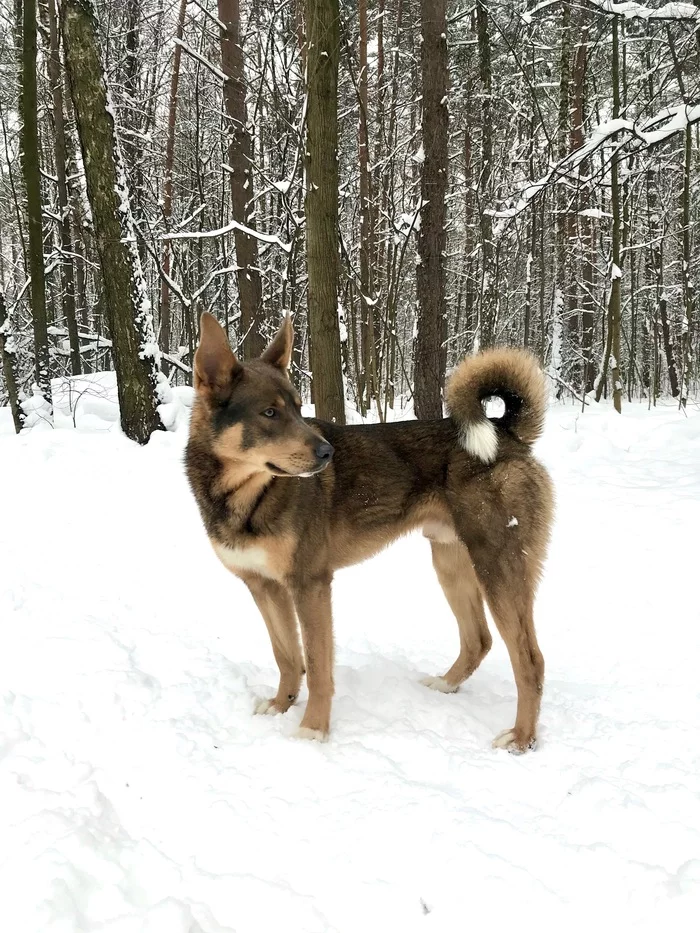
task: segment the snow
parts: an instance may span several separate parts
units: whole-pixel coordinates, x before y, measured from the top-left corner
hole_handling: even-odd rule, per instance
[[[551,470],[557,487],[557,522],[535,616],[547,667],[539,749],[519,758],[491,748],[491,739],[514,722],[515,688],[507,654],[500,638],[474,677],[454,696],[427,689],[419,680],[442,675],[457,655],[457,629],[432,572],[428,543],[416,534],[368,563],[339,573],[335,585],[337,661],[333,732],[327,745],[291,740],[307,696],[285,716],[252,716],[255,705],[275,692],[276,671],[265,628],[244,585],[225,571],[211,552],[183,474],[184,417],[175,432],[158,432],[144,449],[127,441],[101,408],[73,428],[11,434],[11,417],[0,408],[0,453],[4,489],[0,560],[0,845],[3,928],[16,933],[263,933],[282,928],[298,933],[461,930],[473,926],[498,933],[522,924],[546,931],[695,929],[700,899],[699,614],[696,590],[700,489],[700,410],[636,404],[618,416],[608,407],[553,407],[538,452]],[[70,421],[57,398],[57,426]],[[141,511],[146,482],[150,510]]]

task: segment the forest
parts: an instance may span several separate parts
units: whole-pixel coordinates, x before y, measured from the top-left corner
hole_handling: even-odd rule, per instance
[[[385,0],[0,0],[0,300],[1,404],[11,405],[17,431],[29,415],[51,421],[51,380],[115,368],[125,433],[142,443],[159,427],[158,402],[164,383],[190,385],[201,311],[215,313],[242,359],[257,356],[286,313],[293,315],[297,337],[291,377],[320,417],[343,422],[349,409],[383,421],[406,409],[421,417],[441,417],[445,375],[463,355],[493,345],[527,346],[540,358],[555,397],[587,407],[606,397],[619,412],[627,402],[671,396],[683,407],[698,388],[696,301],[700,103],[700,2]]]

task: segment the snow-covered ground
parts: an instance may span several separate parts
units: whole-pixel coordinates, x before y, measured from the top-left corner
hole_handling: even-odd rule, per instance
[[[520,929],[696,931],[700,906],[700,608],[697,547],[700,524],[700,412],[629,405],[621,418],[607,409],[552,408],[539,453],[553,472],[558,494],[557,523],[536,614],[547,674],[538,751],[518,758],[490,748],[491,738],[514,720],[515,686],[500,639],[477,673],[456,695],[444,696],[420,686],[421,675],[444,672],[457,655],[457,629],[431,571],[428,543],[416,535],[370,562],[338,574],[335,585],[337,684],[332,739],[325,746],[290,739],[306,698],[285,717],[253,717],[255,697],[273,694],[277,676],[265,629],[243,584],[227,574],[210,552],[180,464],[186,430],[158,436],[143,450],[121,438],[102,403],[92,401],[81,432],[65,427],[14,438],[3,410],[0,443],[0,928],[9,933],[353,933]]]

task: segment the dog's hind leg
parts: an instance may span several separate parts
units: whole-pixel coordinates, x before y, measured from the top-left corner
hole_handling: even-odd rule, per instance
[[[272,645],[273,652],[280,672],[280,681],[277,694],[273,700],[265,699],[260,701],[254,712],[272,714],[286,712],[294,702],[298,695],[304,670],[294,605],[290,592],[278,583],[258,576],[250,576],[246,582],[266,624]]]
[[[508,649],[514,673],[517,690],[517,710],[514,728],[504,730],[494,739],[493,746],[514,752],[522,752],[535,746],[537,723],[540,709],[544,678],[544,660],[536,639],[532,610],[532,598],[526,597],[521,603],[502,592],[490,598],[489,603],[495,621]]]
[[[296,737],[325,741],[329,735],[331,706],[334,689],[333,674],[333,658],[334,652],[332,622],[330,578],[323,577],[304,582],[295,592],[295,602],[303,638],[309,701]]]
[[[443,677],[427,677],[421,682],[433,689],[448,693],[456,691],[461,683],[475,671],[491,647],[492,639],[485,618],[483,601],[469,553],[462,543],[456,540],[449,543],[431,541],[433,565],[446,598],[458,622],[460,638],[460,650],[459,657]]]
[[[533,617],[535,582],[518,549],[498,549],[482,538],[477,542],[469,541],[469,549],[479,581],[498,629],[505,642],[510,657],[517,689],[517,713],[514,727],[503,731],[494,740],[494,747],[505,748],[512,752],[522,752],[534,747],[544,679],[544,660],[536,638]]]

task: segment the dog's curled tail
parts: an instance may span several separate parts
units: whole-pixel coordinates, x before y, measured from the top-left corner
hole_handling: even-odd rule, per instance
[[[502,348],[485,351],[462,361],[449,379],[446,389],[446,403],[449,414],[459,427],[461,445],[470,454],[486,463],[492,463],[498,456],[498,429],[506,430],[527,445],[532,445],[542,433],[546,406],[546,392],[544,376],[535,357],[526,350],[511,348]],[[482,402],[491,397],[501,398],[506,408],[501,418],[487,417]]]

